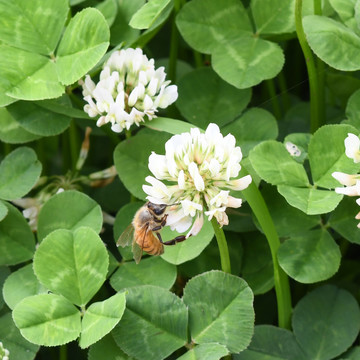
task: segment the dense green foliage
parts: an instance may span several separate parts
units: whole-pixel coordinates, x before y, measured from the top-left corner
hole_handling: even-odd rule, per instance
[[[332,173],[358,174],[360,165],[346,156],[344,142],[349,133],[360,134],[360,0],[0,0],[0,289],[0,340],[12,360],[86,359],[215,360],[223,358],[241,360],[357,360],[360,355],[358,339],[360,329],[359,256],[360,233],[355,217],[360,210],[354,199],[334,191],[341,186]],[[166,246],[162,256],[144,256],[139,264],[134,263],[131,247],[117,248],[116,242],[147,198],[142,187],[150,173],[148,165],[150,153],[165,154],[165,144],[171,137],[196,127],[204,131],[211,122],[219,125],[222,135],[233,134],[243,154],[241,176],[252,175],[252,183],[246,190],[230,193],[245,200],[240,208],[228,208],[229,224],[221,229],[206,218],[200,233],[174,246]],[[165,66],[167,77],[178,89],[178,100],[152,119],[119,133],[112,132],[108,123],[100,127],[85,111],[81,83],[88,73],[96,83],[103,64],[120,48],[139,48],[159,66]],[[180,235],[166,226],[160,233],[165,242]],[[1,346],[0,359],[6,359]]]

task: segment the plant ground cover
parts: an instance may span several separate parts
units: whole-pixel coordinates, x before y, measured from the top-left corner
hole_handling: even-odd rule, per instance
[[[0,315],[0,360],[194,359],[277,360],[360,360],[359,259],[360,145],[360,0],[10,0],[0,0]]]

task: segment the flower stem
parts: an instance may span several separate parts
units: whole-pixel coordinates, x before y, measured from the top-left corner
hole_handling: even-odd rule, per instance
[[[278,76],[278,80],[279,86],[281,93],[282,100],[284,111],[285,114],[290,108],[291,106],[291,103],[289,95],[287,88],[286,78],[285,77],[283,71],[281,71]]]
[[[319,96],[319,92],[318,75],[315,64],[314,58],[311,50],[306,40],[306,39],[302,23],[302,0],[296,0],[295,7],[295,17],[296,31],[298,39],[304,55],[308,73],[310,92],[310,100],[311,122],[310,126],[312,134],[320,127],[322,122],[321,115],[322,111],[321,96]]]
[[[180,0],[175,0],[174,3],[173,18],[171,32],[170,52],[169,61],[169,68],[168,75],[170,80],[174,83],[176,80],[176,66],[178,54],[178,44],[179,36],[175,21],[177,13],[178,13],[181,7],[181,3]]]
[[[200,67],[204,66],[202,57],[201,53],[200,53],[195,50],[193,50],[194,59],[195,63],[195,67],[198,68],[202,68]]]
[[[278,315],[278,323],[280,327],[290,329],[291,312],[292,312],[290,288],[288,278],[284,271],[280,267],[277,258],[277,253],[280,245],[280,241],[278,235],[266,204],[257,186],[252,182],[247,189],[243,190],[242,192],[249,204],[261,227],[267,239],[271,252],[273,264],[275,289],[277,301]]]
[[[270,97],[270,100],[272,104],[273,112],[278,121],[279,120],[282,118],[281,109],[278,97],[276,93],[276,91],[275,84],[273,79],[271,79],[265,81],[266,87]]]
[[[75,171],[78,158],[79,152],[80,147],[78,142],[78,138],[76,126],[73,120],[72,119],[69,128],[69,139],[70,147],[71,165],[72,171]]]
[[[316,62],[317,71],[318,79],[318,90],[319,102],[320,106],[319,117],[320,121],[319,126],[323,125],[325,122],[326,117],[325,100],[325,64],[321,59],[317,57]],[[314,0],[314,11],[315,15],[322,15],[322,9],[321,0]]]
[[[231,269],[229,253],[227,244],[224,232],[222,228],[221,229],[215,217],[214,216],[211,220],[212,225],[214,230],[218,245],[220,254],[221,266],[222,270],[227,273],[231,273]]]
[[[67,345],[62,345],[61,347],[60,345],[59,352],[59,360],[67,360]]]

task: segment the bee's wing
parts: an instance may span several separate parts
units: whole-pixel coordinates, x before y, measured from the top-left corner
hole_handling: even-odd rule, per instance
[[[120,236],[116,244],[118,246],[126,247],[127,246],[131,245],[134,239],[134,230],[135,230],[132,224],[133,223],[130,223]]]
[[[137,264],[140,262],[143,252],[144,243],[146,238],[147,235],[148,237],[148,230],[149,232],[148,224],[145,224],[142,228],[140,232],[137,234],[139,235],[138,239],[134,240],[132,247],[134,260]]]
[[[137,241],[133,241],[132,249],[133,253],[133,257],[137,265],[140,262],[143,252],[142,248],[135,242]]]

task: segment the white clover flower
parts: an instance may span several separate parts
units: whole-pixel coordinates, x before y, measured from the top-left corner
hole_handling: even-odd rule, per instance
[[[25,218],[29,220],[28,223],[32,231],[37,231],[38,216],[41,208],[46,201],[51,197],[51,193],[42,193],[37,197],[32,198],[28,197],[12,200],[12,203],[24,209],[22,213]],[[57,194],[63,192],[64,190],[63,188],[59,188],[56,193]]]
[[[148,176],[145,180],[152,185],[143,185],[144,192],[148,195],[147,199],[152,203],[174,205],[169,207],[167,221],[167,225],[181,233],[187,230],[192,226],[186,237],[196,235],[200,230],[203,224],[205,214],[210,221],[213,216],[221,226],[228,224],[228,218],[225,211],[227,207],[237,208],[241,206],[242,200],[229,195],[230,190],[243,190],[250,184],[252,180],[250,175],[237,179],[241,168],[240,163],[242,156],[241,149],[236,144],[234,136],[230,134],[223,137],[217,124],[210,124],[204,133],[200,133],[199,129],[193,128],[189,132],[173,136],[165,145],[165,155],[159,155],[153,152],[149,158],[149,168],[154,176]]]
[[[355,135],[351,133],[348,133],[348,137],[344,140],[345,146],[345,155],[351,159],[353,159],[354,163],[359,163],[360,161],[360,139]]]
[[[357,175],[352,175],[341,172],[333,172],[332,175],[340,184],[347,186],[351,186],[355,185],[357,180],[360,177]]]
[[[9,356],[10,352],[5,348],[4,347],[2,342],[0,342],[0,360],[9,360]]]
[[[29,220],[29,225],[32,231],[36,231],[37,229],[37,224],[38,216],[42,203],[38,198],[20,198],[22,199],[18,199],[12,200],[12,203],[23,208],[24,209],[22,212],[24,217]]]
[[[91,117],[100,116],[96,123],[98,127],[111,122],[111,129],[115,132],[120,132],[124,129],[129,129],[132,124],[140,125],[146,119],[151,120],[156,117],[157,108],[165,108],[177,100],[178,94],[176,85],[169,85],[170,81],[165,81],[166,76],[163,66],[155,70],[154,60],[146,57],[140,48],[135,49],[127,48],[113,53],[104,65],[97,85],[92,81],[89,75],[86,75],[85,80],[78,81],[82,85],[84,99],[88,104],[84,105],[84,110]]]
[[[355,217],[356,220],[360,220],[360,211]],[[356,202],[360,207],[360,198],[356,200]],[[359,228],[360,228],[360,223],[356,226]]]
[[[350,186],[342,187],[335,188],[335,192],[339,194],[343,194],[349,196],[360,196],[360,180],[356,180],[356,181],[355,185]]]
[[[332,175],[340,184],[345,185],[345,187],[339,187],[335,188],[335,192],[341,194],[349,196],[360,196],[360,174],[355,174],[353,175],[340,172],[333,172]],[[345,153],[348,158],[353,159],[354,163],[360,163],[360,141],[359,137],[349,132],[348,135],[344,142],[345,146]],[[355,219],[360,220],[360,211],[355,217]],[[355,200],[359,206],[360,204],[360,199]],[[356,226],[360,229],[360,223]]]
[[[360,196],[360,174],[348,174],[341,172],[333,172],[332,175],[339,183],[346,187],[339,187],[335,188],[335,192],[346,195],[351,196]],[[349,132],[347,137],[344,141],[345,147],[345,153],[347,157],[354,160],[354,164],[360,162],[360,149],[359,151],[360,143],[360,139],[355,135]]]

